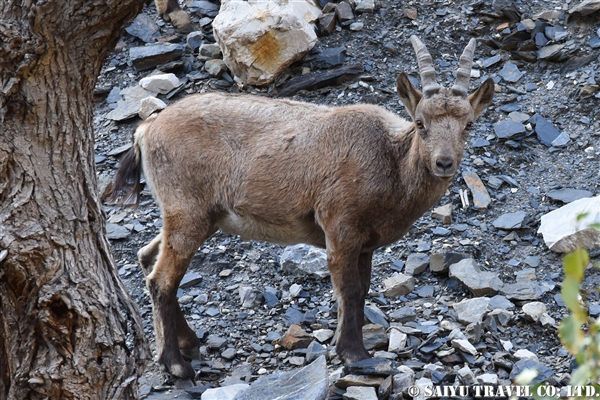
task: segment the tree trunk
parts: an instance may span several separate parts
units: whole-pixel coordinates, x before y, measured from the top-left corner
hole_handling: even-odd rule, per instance
[[[137,379],[148,353],[138,312],[118,276],[105,233],[105,219],[97,190],[93,146],[93,90],[103,62],[115,45],[124,28],[142,8],[143,0],[60,1],[56,0],[26,2],[15,0],[0,0],[0,399],[124,399],[137,397]]]

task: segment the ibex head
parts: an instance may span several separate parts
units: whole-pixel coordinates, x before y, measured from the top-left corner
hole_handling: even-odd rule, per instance
[[[468,96],[468,89],[473,55],[476,43],[475,39],[471,39],[460,58],[456,80],[451,89],[444,89],[437,83],[431,56],[424,45],[414,34],[411,38],[417,57],[423,92],[419,91],[411,84],[407,75],[403,72],[397,77],[397,89],[399,96],[410,115],[421,138],[419,153],[422,161],[426,164],[431,173],[440,178],[449,179],[454,175],[461,161],[465,142],[474,121],[492,101],[494,90],[494,84],[491,78],[487,79],[472,95]]]

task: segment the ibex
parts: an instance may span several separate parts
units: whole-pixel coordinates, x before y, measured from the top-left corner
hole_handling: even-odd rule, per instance
[[[159,362],[173,375],[182,378],[194,378],[194,370],[181,356],[199,346],[199,340],[188,326],[176,299],[177,287],[198,247],[218,229],[239,235],[243,238],[287,244],[306,243],[325,248],[332,282],[338,299],[336,352],[346,364],[370,357],[362,342],[365,297],[369,289],[373,251],[400,239],[420,216],[440,199],[449,185],[461,161],[465,142],[473,122],[492,101],[494,89],[493,79],[488,79],[471,95],[467,96],[475,39],[471,40],[461,56],[455,84],[448,90],[437,84],[431,57],[423,43],[414,35],[411,40],[417,55],[423,93],[414,88],[405,72],[396,81],[398,95],[414,122],[408,122],[381,107],[367,104],[335,107],[243,95],[207,94],[192,95],[167,108],[156,117],[142,124],[135,132],[134,145],[123,159],[116,175],[113,198],[129,197],[133,201],[139,201],[141,167],[162,211],[163,227],[159,235],[137,253],[152,300]]]

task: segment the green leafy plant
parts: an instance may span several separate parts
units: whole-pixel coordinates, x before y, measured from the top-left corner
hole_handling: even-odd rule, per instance
[[[600,386],[597,382],[600,378],[600,320],[592,320],[581,301],[580,284],[584,277],[585,268],[589,265],[589,255],[585,249],[578,249],[566,255],[563,261],[565,276],[561,292],[564,301],[571,314],[560,323],[559,330],[559,337],[564,347],[577,358],[578,367],[571,377],[570,385],[594,385],[600,393]]]

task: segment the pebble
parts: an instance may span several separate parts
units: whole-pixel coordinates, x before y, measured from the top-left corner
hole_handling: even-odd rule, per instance
[[[405,266],[405,274],[412,276],[419,275],[424,272],[429,264],[429,255],[422,253],[411,253],[408,257]]]
[[[306,355],[306,363],[310,363],[317,359],[321,356],[326,356],[327,354],[327,349],[318,342],[316,341],[312,341],[307,348]]]
[[[494,130],[496,135],[499,139],[508,139],[520,137],[525,133],[525,126],[521,123],[515,121],[511,119],[506,119],[493,125]]]
[[[549,191],[546,195],[553,200],[561,202],[567,204],[580,199],[584,198],[588,198],[593,196],[592,192],[587,190],[573,189],[561,189],[553,190]]]
[[[149,76],[141,79],[139,83],[141,87],[147,90],[152,92],[164,94],[168,93],[181,85],[181,83],[175,74],[169,73],[167,74],[158,74]]]
[[[187,45],[192,51],[193,52],[199,49],[202,44],[202,40],[204,37],[204,35],[202,31],[195,31],[189,33],[186,38],[186,43]]]
[[[483,316],[489,311],[489,307],[490,299],[485,297],[476,297],[478,298],[468,299],[462,300],[461,302],[454,304],[453,308],[454,308],[457,313],[458,320],[463,323],[467,324],[481,322],[483,321]]]
[[[464,180],[472,194],[473,198],[473,204],[474,208],[479,209],[486,209],[489,205],[491,203],[491,199],[488,192],[483,183],[477,174],[473,171],[464,170],[462,175]]]
[[[444,224],[449,226],[452,222],[452,208],[453,208],[451,203],[445,205],[434,208],[431,213],[431,217],[442,222]]]
[[[140,118],[145,119],[149,118],[152,114],[165,108],[166,108],[166,104],[161,100],[153,96],[149,96],[141,100],[139,109],[138,114]]]
[[[133,67],[138,71],[143,71],[151,69],[157,66],[180,58],[184,51],[184,46],[179,44],[163,43],[159,43],[154,45],[139,47],[134,47],[129,50],[129,56]]]
[[[353,386],[358,387],[370,387],[377,388],[384,380],[384,378],[379,376],[359,375],[349,374],[342,377],[335,382],[335,386],[342,389],[346,389]]]
[[[375,388],[371,387],[357,386],[348,387],[346,393],[344,393],[343,398],[345,400],[378,400],[377,394]]]
[[[200,46],[199,53],[200,55],[209,59],[218,59],[222,57],[221,51],[220,47],[216,44],[210,43],[204,43]]]
[[[355,31],[361,31],[364,27],[364,23],[362,22],[353,22],[349,27],[350,30]]]
[[[503,285],[503,282],[498,278],[495,272],[481,271],[475,260],[469,258],[462,260],[457,263],[451,265],[449,269],[449,276],[456,279],[466,286],[474,295],[478,297],[497,294]]]
[[[211,77],[219,77],[222,75],[227,71],[227,67],[224,61],[220,59],[210,59],[205,62],[204,67],[205,71],[209,73]]]
[[[279,341],[280,345],[286,349],[291,350],[308,347],[312,340],[309,334],[302,329],[299,325],[293,324],[288,329]]]
[[[492,222],[492,225],[498,229],[508,230],[513,229],[520,229],[527,215],[526,211],[518,211],[516,212],[503,214]]]
[[[106,228],[107,238],[113,240],[118,240],[127,238],[130,234],[129,230],[123,226],[115,224],[110,223],[106,223]]]
[[[383,281],[384,290],[383,294],[387,297],[396,297],[402,295],[407,294],[413,291],[415,287],[415,281],[414,277],[408,275],[402,274],[398,274],[389,278],[388,278]]]
[[[367,324],[362,327],[363,342],[366,349],[369,350],[385,347],[388,345],[388,339],[383,326],[378,324]]]
[[[519,71],[518,67],[514,63],[507,62],[499,72],[499,74],[504,80],[508,82],[513,83],[517,82],[524,74],[524,72]],[[516,109],[511,111],[517,111]]]

